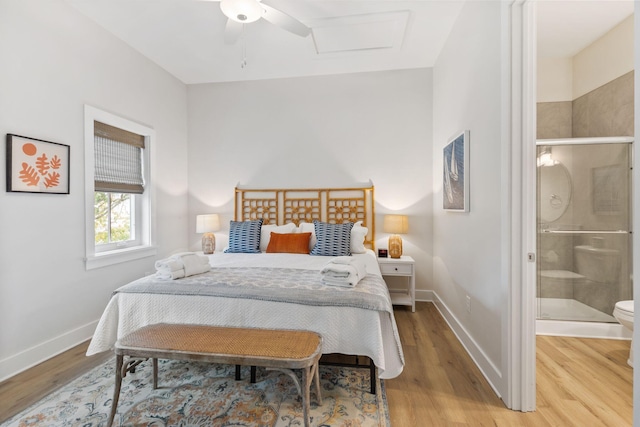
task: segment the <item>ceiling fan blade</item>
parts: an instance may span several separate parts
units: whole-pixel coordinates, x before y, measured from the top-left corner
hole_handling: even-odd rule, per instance
[[[242,33],[244,24],[234,21],[228,18],[225,28],[224,36],[224,40],[226,44],[234,44],[238,39]]]
[[[299,36],[304,37],[309,36],[311,29],[296,19],[285,13],[266,4],[261,1],[261,5],[264,9],[265,13],[262,17],[271,23]]]

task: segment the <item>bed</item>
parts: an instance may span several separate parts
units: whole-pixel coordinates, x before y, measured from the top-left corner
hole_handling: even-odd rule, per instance
[[[375,236],[373,217],[373,186],[358,188],[320,189],[279,189],[275,190],[236,188],[235,222],[244,224],[261,220],[259,253],[217,253],[208,256],[211,271],[175,280],[159,279],[151,275],[122,286],[114,292],[99,322],[87,352],[88,355],[110,350],[118,338],[148,324],[161,323],[185,323],[224,326],[297,329],[311,330],[323,336],[323,354],[335,353],[369,357],[377,367],[379,377],[385,379],[397,377],[403,370],[404,358],[388,290],[380,273],[373,247]],[[322,284],[320,270],[336,256],[302,254],[282,252],[265,254],[264,250],[273,232],[283,236],[313,230],[313,220],[328,227],[332,224],[358,224],[360,234],[356,249],[351,238],[352,256],[366,265],[366,276],[355,286],[333,286]],[[318,246],[326,236],[311,232],[310,249]],[[355,232],[350,225],[350,237]],[[233,237],[230,229],[230,246]]]

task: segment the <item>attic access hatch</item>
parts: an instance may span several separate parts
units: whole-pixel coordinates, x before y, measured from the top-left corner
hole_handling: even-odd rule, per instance
[[[325,54],[383,49],[399,50],[402,45],[410,13],[409,11],[396,11],[392,12],[377,13],[318,19],[309,22],[316,51],[319,54]]]

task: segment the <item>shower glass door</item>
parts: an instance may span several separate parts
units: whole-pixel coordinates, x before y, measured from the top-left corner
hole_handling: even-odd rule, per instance
[[[587,138],[575,139],[538,141],[537,170],[538,267],[537,287],[538,319],[597,322],[615,322],[612,314],[616,301],[632,299],[630,215],[631,173],[631,143],[595,143]]]

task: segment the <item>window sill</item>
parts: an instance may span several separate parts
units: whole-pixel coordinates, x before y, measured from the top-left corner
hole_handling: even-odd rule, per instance
[[[157,249],[152,246],[139,246],[135,247],[98,253],[85,258],[85,266],[86,270],[90,270],[104,267],[121,263],[135,260],[153,256],[157,254]]]

